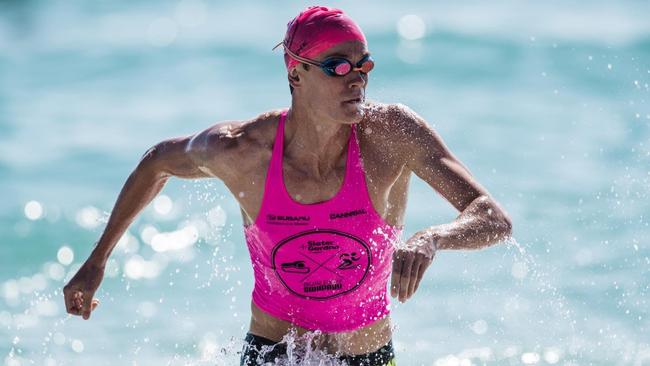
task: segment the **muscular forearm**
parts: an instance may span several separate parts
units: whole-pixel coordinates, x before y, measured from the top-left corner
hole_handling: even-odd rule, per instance
[[[118,197],[111,214],[106,227],[101,237],[88,260],[95,262],[97,265],[104,266],[114,247],[132,222],[141,210],[160,192],[169,177],[156,174],[149,170],[139,167],[128,178]]]
[[[511,234],[511,224],[510,220],[503,210],[501,210],[495,202],[486,196],[481,196],[476,199],[462,211],[462,213],[451,223],[433,226],[422,231],[420,234],[424,237],[430,240],[435,240],[436,245],[436,249],[479,249],[499,242],[508,238]]]

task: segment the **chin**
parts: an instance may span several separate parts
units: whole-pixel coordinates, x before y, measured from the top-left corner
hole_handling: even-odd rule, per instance
[[[365,111],[365,103],[358,103],[356,104],[344,104],[341,110],[342,119],[342,123],[348,124],[352,124],[359,123],[363,118]]]

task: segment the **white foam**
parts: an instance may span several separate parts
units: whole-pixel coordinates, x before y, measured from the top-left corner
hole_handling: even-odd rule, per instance
[[[151,240],[151,247],[157,252],[163,252],[183,249],[195,244],[199,237],[197,228],[193,225],[188,225],[181,229],[170,232],[157,233]]]

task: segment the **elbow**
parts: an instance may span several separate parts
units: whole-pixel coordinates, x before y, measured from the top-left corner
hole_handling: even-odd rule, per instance
[[[500,225],[503,231],[503,236],[504,240],[506,240],[512,237],[512,221],[508,214],[504,212]]]
[[[493,222],[497,233],[496,237],[501,241],[510,239],[512,236],[512,230],[513,224],[511,219],[507,212],[506,212],[495,203],[493,210],[497,212],[497,214],[493,216]]]
[[[165,147],[163,143],[159,143],[150,148],[144,153],[132,174],[133,176],[146,177],[150,180],[158,181],[165,180],[169,177],[169,175],[164,168],[163,164],[164,160],[163,156]]]
[[[496,239],[500,241],[509,239],[512,235],[512,230],[513,224],[511,219],[507,212],[492,198],[485,196],[480,200],[479,200],[484,209],[487,214],[485,217],[492,223]]]

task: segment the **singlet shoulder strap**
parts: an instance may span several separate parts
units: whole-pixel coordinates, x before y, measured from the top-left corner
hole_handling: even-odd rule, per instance
[[[282,166],[282,162],[284,141],[284,137],[285,123],[288,110],[284,110],[281,115],[280,115],[273,147],[273,151],[271,161],[272,172],[276,173],[281,172]]]
[[[351,134],[348,146],[348,154],[346,168],[346,177],[343,189],[354,191],[356,196],[366,197],[368,192],[366,182],[365,172],[362,160],[357,131],[359,128],[359,124],[353,124],[351,127]]]
[[[282,162],[284,138],[284,130],[285,122],[288,110],[284,110],[280,115],[273,144],[272,156],[268,168],[265,184],[264,199],[271,197],[275,199],[279,198],[279,194],[281,191],[279,188],[282,183]]]

